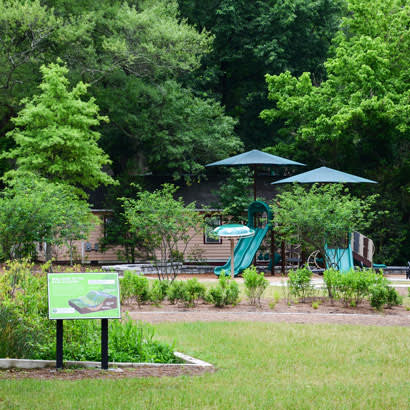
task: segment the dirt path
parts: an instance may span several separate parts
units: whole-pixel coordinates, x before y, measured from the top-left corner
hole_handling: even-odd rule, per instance
[[[324,313],[270,312],[220,312],[216,313],[200,311],[178,312],[173,311],[151,312],[134,311],[129,313],[132,319],[153,323],[170,322],[187,322],[202,321],[206,322],[213,321],[248,321],[269,322],[311,324],[320,324],[324,323],[331,324],[374,325],[379,326],[410,326],[410,316],[402,316],[375,314],[371,315],[367,314],[329,313]]]

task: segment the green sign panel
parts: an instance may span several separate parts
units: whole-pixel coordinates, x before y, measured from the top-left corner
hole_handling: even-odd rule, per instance
[[[48,275],[48,295],[49,319],[106,319],[121,318],[118,273],[54,273]]]

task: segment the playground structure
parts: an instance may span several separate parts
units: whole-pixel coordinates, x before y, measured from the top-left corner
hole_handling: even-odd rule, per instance
[[[239,275],[254,262],[269,261],[268,269],[273,273],[275,265],[281,264],[281,272],[285,273],[286,269],[296,268],[306,264],[313,270],[322,271],[326,268],[334,268],[345,273],[356,266],[363,267],[373,267],[377,269],[384,268],[386,265],[381,265],[373,264],[373,256],[375,248],[372,240],[358,232],[354,232],[350,235],[344,246],[332,247],[325,244],[325,258],[321,257],[319,249],[313,252],[306,258],[303,258],[300,246],[282,243],[278,253],[272,245],[270,253],[260,252],[261,246],[269,231],[273,237],[271,221],[272,215],[269,205],[261,201],[253,201],[248,208],[248,221],[247,226],[255,231],[255,236],[240,239],[234,249],[234,276]],[[223,266],[218,266],[214,269],[214,273],[219,276],[223,270],[227,275],[231,270],[231,257]]]
[[[269,206],[265,203],[261,201],[253,201],[248,208],[248,221],[247,226],[255,231],[254,236],[239,239],[239,240],[234,250],[234,276],[238,275],[251,265],[255,257],[257,252],[261,245],[263,240],[271,228],[272,213]],[[223,270],[225,274],[229,273],[231,265],[231,258],[229,258],[225,265],[216,267],[213,272],[218,276],[219,276]]]

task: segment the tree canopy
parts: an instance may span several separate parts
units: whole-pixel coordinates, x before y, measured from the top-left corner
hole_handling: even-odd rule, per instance
[[[410,122],[410,53],[410,33],[408,29],[410,22],[410,6],[408,2],[397,0],[380,1],[350,0],[349,5],[349,14],[345,17],[341,28],[334,40],[330,56],[325,63],[327,79],[315,85],[310,72],[295,78],[289,71],[276,75],[266,75],[270,98],[275,104],[274,108],[264,110],[261,115],[266,122],[281,120],[285,123],[281,132],[282,142],[272,150],[282,155],[291,151],[297,153],[297,159],[316,165],[320,163],[367,176],[380,182],[376,188],[382,195],[379,204],[380,208],[400,209],[401,219],[392,221],[391,232],[407,230],[397,225],[408,223],[410,215],[410,182],[408,177],[410,173]],[[384,247],[385,258],[397,257],[400,251],[405,258],[403,245],[396,239],[405,240],[401,235],[392,238],[380,237],[378,228],[373,230],[379,248]],[[384,215],[384,222],[379,221],[375,227],[386,222]]]
[[[65,183],[77,188],[95,188],[100,184],[111,184],[115,181],[102,170],[103,166],[111,163],[108,157],[98,145],[100,134],[95,129],[101,121],[108,121],[108,119],[99,115],[99,110],[94,98],[85,101],[80,98],[86,93],[87,86],[80,81],[70,92],[68,88],[67,67],[58,63],[40,67],[44,78],[40,86],[41,93],[23,101],[24,106],[16,118],[11,119],[17,127],[7,134],[14,139],[17,147],[2,155],[7,158],[15,159],[19,171],[35,173],[42,177],[54,182]],[[6,176],[14,173],[10,170]]]

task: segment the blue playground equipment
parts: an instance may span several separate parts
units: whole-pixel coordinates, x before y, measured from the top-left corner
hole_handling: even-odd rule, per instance
[[[349,240],[346,248],[330,248],[326,243],[325,245],[326,259],[325,257],[326,262],[326,266],[328,269],[331,268],[337,269],[341,272],[346,272],[354,268],[353,252],[352,251],[351,244],[350,240]]]
[[[253,201],[248,208],[248,221],[247,226],[255,230],[255,236],[240,239],[234,249],[234,276],[239,275],[244,270],[250,266],[264,238],[271,228],[272,213],[269,206],[265,202],[259,201]],[[231,263],[231,259],[229,258],[225,265],[216,267],[213,272],[218,276],[224,271],[226,275],[230,275]],[[264,226],[259,226],[260,219],[257,215],[263,215],[266,214],[266,218],[264,217],[266,222]],[[255,220],[257,222],[255,227]]]

